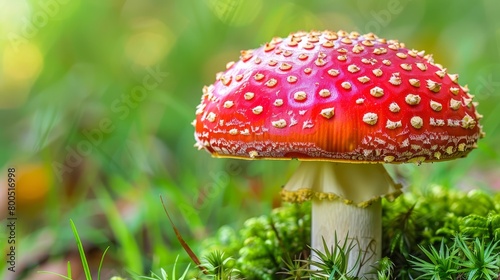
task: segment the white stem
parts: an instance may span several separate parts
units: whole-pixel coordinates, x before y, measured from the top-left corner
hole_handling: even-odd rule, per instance
[[[357,275],[369,277],[369,273],[373,270],[372,266],[381,258],[381,201],[377,200],[368,207],[362,208],[352,205],[347,205],[339,201],[322,201],[314,199],[312,203],[312,231],[311,244],[312,248],[323,250],[323,238],[331,252],[335,245],[335,236],[341,247],[348,235],[347,246],[353,245],[348,257],[349,259],[347,271],[351,271],[351,275]],[[313,252],[312,257],[312,261],[318,261],[318,258]]]
[[[303,162],[285,186],[284,192],[290,194],[298,194],[312,199],[312,248],[323,251],[323,238],[330,249],[335,246],[335,234],[341,245],[348,235],[355,245],[349,256],[348,272],[356,266],[360,269],[356,269],[352,272],[359,276],[372,277],[368,273],[372,267],[381,257],[381,204],[380,197],[399,193],[399,185],[395,184],[381,164],[357,164],[322,162]],[[363,263],[360,268],[356,261]],[[317,256],[312,255],[313,260],[317,260]]]

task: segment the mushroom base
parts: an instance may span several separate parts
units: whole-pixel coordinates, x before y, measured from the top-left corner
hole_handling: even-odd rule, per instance
[[[369,277],[372,266],[381,258],[381,197],[396,198],[401,192],[401,186],[395,183],[381,164],[353,164],[326,162],[302,162],[297,170],[282,190],[282,198],[286,201],[297,202],[312,199],[312,248],[324,251],[323,238],[329,249],[334,248],[336,239],[342,245],[348,236],[347,245],[352,240],[354,247],[350,252],[349,257],[348,270],[352,270],[350,274],[360,276]],[[312,254],[313,261],[318,257]]]
[[[342,247],[345,243],[346,249],[351,248],[348,255],[348,267],[349,275],[355,275],[364,276],[368,279],[370,279],[373,266],[381,257],[382,212],[381,207],[381,200],[379,199],[372,203],[369,207],[363,208],[357,207],[353,205],[347,205],[340,201],[313,200],[312,205],[312,226],[311,230],[312,234],[311,244],[312,248],[319,249],[324,252],[323,240],[332,253],[336,245]],[[312,261],[319,261],[318,256],[312,253]],[[377,274],[372,274],[375,279]]]

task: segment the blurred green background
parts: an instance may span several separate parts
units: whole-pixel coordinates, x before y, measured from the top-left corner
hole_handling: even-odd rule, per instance
[[[214,82],[216,72],[224,70],[227,62],[238,59],[240,50],[258,47],[275,36],[283,37],[296,30],[327,29],[377,33],[381,37],[400,40],[410,48],[425,50],[452,73],[459,73],[461,84],[468,84],[484,118],[481,122],[487,135],[466,159],[433,164],[389,166],[390,171],[409,188],[426,189],[434,185],[456,188],[500,189],[500,122],[494,114],[500,111],[500,5],[497,0],[477,1],[424,1],[406,0],[370,1],[158,0],[89,0],[0,0],[0,182],[0,216],[6,218],[7,168],[15,166],[17,179],[17,273],[8,272],[2,256],[0,279],[60,279],[52,275],[36,273],[45,270],[65,274],[67,261],[71,261],[75,279],[81,279],[82,274],[69,220],[73,219],[81,236],[94,272],[103,250],[110,245],[102,276],[158,273],[160,268],[171,270],[178,255],[178,266],[184,267],[190,262],[179,244],[162,208],[160,196],[185,240],[196,250],[201,241],[224,224],[238,225],[247,218],[264,213],[280,205],[279,191],[298,162],[243,161],[216,159],[194,148],[192,120],[204,86]],[[0,245],[7,253],[7,230],[2,225]]]

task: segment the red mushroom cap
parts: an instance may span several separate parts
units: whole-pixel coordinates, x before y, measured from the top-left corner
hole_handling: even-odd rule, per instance
[[[276,38],[257,49],[242,51],[240,61],[228,63],[226,71],[218,74],[214,84],[204,88],[201,103],[197,108],[195,124],[196,147],[205,149],[216,157],[225,157],[318,160],[361,162],[418,162],[447,160],[467,156],[483,133],[478,121],[482,117],[476,111],[467,87],[458,85],[458,74],[448,74],[445,68],[433,62],[432,56],[425,55],[423,51],[409,50],[399,41],[382,39],[371,33],[365,34],[326,31],[313,33],[297,32],[284,39]]]

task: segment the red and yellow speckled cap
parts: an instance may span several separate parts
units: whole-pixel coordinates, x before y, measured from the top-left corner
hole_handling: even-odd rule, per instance
[[[458,85],[458,74],[448,74],[446,68],[434,62],[431,55],[424,55],[423,51],[408,49],[399,41],[382,39],[371,33],[362,35],[356,32],[311,31],[294,33],[285,38],[276,38],[257,49],[242,51],[239,62],[228,62],[226,71],[217,74],[215,84],[204,87],[201,103],[197,108],[194,124],[197,148],[206,150],[216,157],[233,157],[253,159],[288,159],[392,163],[413,162],[417,163],[447,160],[466,156],[484,134],[478,122],[480,117],[467,87]]]

